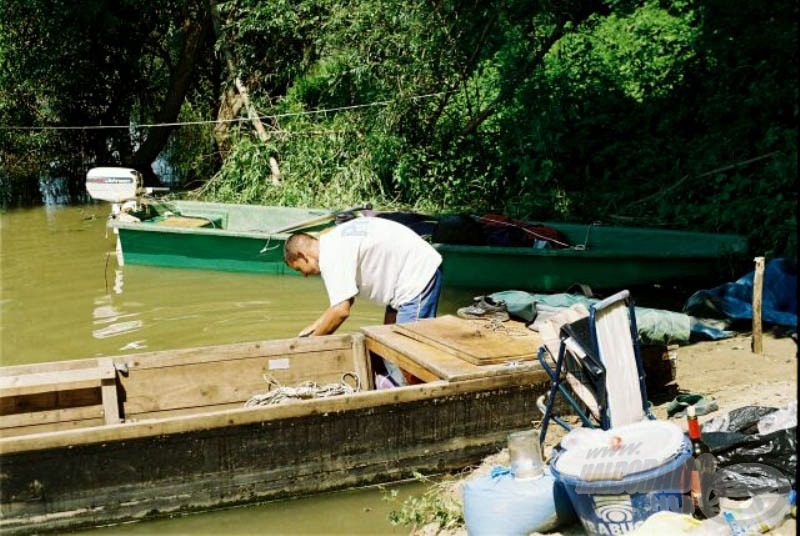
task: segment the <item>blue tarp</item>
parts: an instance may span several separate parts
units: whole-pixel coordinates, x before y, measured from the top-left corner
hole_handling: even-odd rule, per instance
[[[774,325],[797,328],[797,264],[787,259],[780,258],[767,261],[764,272],[762,299],[762,323]],[[753,314],[752,305],[754,272],[750,272],[734,282],[724,284],[708,290],[701,290],[692,295],[687,301],[684,307],[684,312],[695,317],[712,318],[726,318],[732,320],[752,320]]]

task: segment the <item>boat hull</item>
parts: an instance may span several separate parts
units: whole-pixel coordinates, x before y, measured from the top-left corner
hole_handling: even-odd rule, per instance
[[[495,290],[512,289],[563,292],[575,283],[584,284],[596,289],[618,289],[660,283],[712,280],[719,277],[725,267],[723,259],[704,257],[679,257],[609,256],[592,252],[567,250],[520,251],[516,248],[495,248],[478,250],[467,246],[440,245],[438,249],[444,258],[444,284],[456,287],[471,287]]]
[[[225,271],[279,274],[296,274],[285,266],[283,258],[283,247],[292,225],[300,225],[305,230],[317,230],[331,223],[332,213],[324,209],[301,209],[289,207],[272,207],[186,201],[175,201],[168,204],[186,222],[205,220],[206,226],[193,226],[169,225],[171,219],[158,217],[151,221],[131,222],[115,219],[110,219],[110,226],[118,233],[122,263],[194,269],[208,269]]]
[[[216,270],[234,272],[297,275],[286,266],[283,257],[283,249],[287,235],[265,235],[260,237],[230,236],[226,234],[159,232],[129,226],[119,228],[120,243],[125,264],[158,266],[175,268]]]
[[[194,512],[391,481],[466,467],[501,449],[509,432],[530,427],[537,397],[547,391],[546,375],[534,363],[516,370],[497,365],[489,375],[456,381],[441,380],[390,390],[372,390],[363,334],[209,347],[112,358],[117,371],[113,381],[122,419],[118,423],[102,424],[115,409],[91,397],[92,390],[83,382],[72,392],[57,378],[86,381],[91,361],[14,368],[0,375],[4,414],[0,422],[6,428],[0,442],[0,529],[5,534],[59,531]],[[242,402],[256,389],[265,390],[261,376],[271,374],[287,383],[312,374],[322,384],[341,375],[343,371],[355,371],[366,390],[329,398],[310,399],[263,407],[243,407]],[[33,380],[52,381],[59,396],[38,388]],[[481,369],[464,364],[471,372]],[[415,352],[415,360],[426,357]],[[68,411],[75,419],[67,422]]]
[[[747,252],[747,240],[739,235],[609,226],[560,223],[545,223],[561,232],[572,247],[561,249],[550,248],[544,249],[512,247],[474,246],[443,244],[435,245],[444,258],[444,282],[452,286],[476,287],[495,290],[512,289],[550,291],[563,291],[577,283],[600,289],[620,289],[643,285],[696,281],[711,281],[727,276],[733,260]]]

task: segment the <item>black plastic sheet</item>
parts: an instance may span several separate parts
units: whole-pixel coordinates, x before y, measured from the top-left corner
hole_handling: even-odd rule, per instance
[[[707,423],[703,428],[703,438],[717,461],[717,473],[715,477],[715,488],[720,496],[743,497],[772,492],[788,492],[789,488],[796,488],[797,453],[796,434],[796,426],[763,435],[758,434],[758,422],[761,417],[777,411],[777,408],[758,406],[746,406],[717,417]]]

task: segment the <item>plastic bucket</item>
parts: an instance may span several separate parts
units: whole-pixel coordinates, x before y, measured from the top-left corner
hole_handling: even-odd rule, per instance
[[[620,480],[603,480],[589,481],[560,473],[557,469],[558,458],[554,459],[550,466],[551,471],[555,478],[563,484],[574,510],[589,535],[612,535],[625,533],[636,529],[652,514],[659,511],[692,512],[691,500],[688,495],[688,476],[691,469],[692,456],[690,443],[684,439],[683,448],[678,455],[661,466],[629,475]]]

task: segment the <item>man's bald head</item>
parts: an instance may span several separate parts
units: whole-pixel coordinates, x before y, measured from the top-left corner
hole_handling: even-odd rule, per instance
[[[313,248],[318,239],[307,233],[303,232],[293,233],[286,241],[284,248],[284,258],[287,265],[289,265],[300,257],[300,253],[304,254]]]
[[[286,264],[291,268],[302,273],[306,276],[313,275],[319,275],[319,241],[316,237],[304,232],[299,232],[291,235],[285,243],[284,250],[284,259]]]

